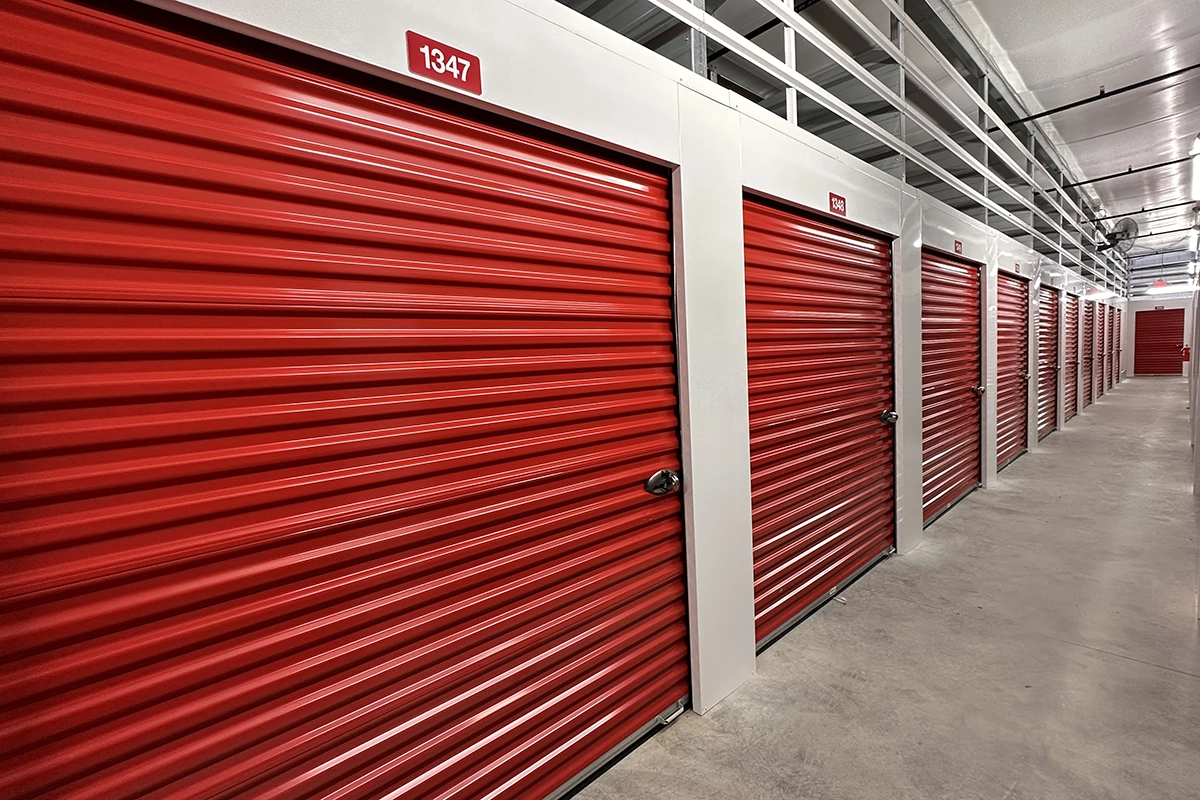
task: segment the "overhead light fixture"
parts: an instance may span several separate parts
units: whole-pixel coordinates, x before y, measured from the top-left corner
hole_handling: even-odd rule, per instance
[[[1181,293],[1195,291],[1196,287],[1192,284],[1172,285],[1166,285],[1164,281],[1162,286],[1158,285],[1161,282],[1156,280],[1155,285],[1146,290],[1145,294],[1150,295],[1157,295]]]

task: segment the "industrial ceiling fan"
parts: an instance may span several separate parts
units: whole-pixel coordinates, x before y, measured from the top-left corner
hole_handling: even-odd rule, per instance
[[[1111,232],[1107,233],[1108,244],[1100,247],[1099,251],[1103,251],[1111,248],[1122,254],[1129,253],[1137,239],[1139,232],[1138,224],[1134,219],[1127,217],[1118,221]]]

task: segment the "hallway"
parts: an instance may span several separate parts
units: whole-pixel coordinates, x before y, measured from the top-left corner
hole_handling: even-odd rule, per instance
[[[1013,800],[1054,799],[1193,800],[1200,795],[1200,646],[1196,616],[1200,503],[1192,493],[1184,379],[1128,379],[1001,474],[996,487],[975,493],[930,528],[923,545],[910,555],[885,561],[844,592],[845,603],[830,602],[760,657],[756,676],[706,716],[688,714],[612,767],[578,795],[581,800],[668,800],[834,798],[841,800]]]

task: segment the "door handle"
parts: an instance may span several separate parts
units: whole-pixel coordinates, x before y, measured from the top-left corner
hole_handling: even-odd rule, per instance
[[[986,391],[986,387],[981,385],[971,387],[971,392],[975,394],[976,397],[982,397]]]
[[[1030,380],[1031,376],[1031,374],[1027,372],[1023,373],[1022,373],[1020,377],[1025,380]]]
[[[889,409],[882,412],[880,416],[881,421],[888,425],[895,425],[899,417],[896,411]]]
[[[677,492],[681,488],[682,478],[677,471],[670,469],[661,469],[649,477],[644,484],[644,490],[653,495],[659,496]]]

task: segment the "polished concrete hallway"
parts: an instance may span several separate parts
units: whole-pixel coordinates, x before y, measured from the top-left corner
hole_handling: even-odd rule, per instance
[[[870,800],[1030,800],[1103,800],[1197,800],[1200,796],[1200,641],[1197,624],[1200,504],[1192,494],[1186,383],[1181,379],[1133,379],[1123,383],[1002,473],[995,488],[977,492],[932,526],[917,551],[882,563],[845,592],[846,604],[829,603],[759,658],[757,675],[704,718],[689,712],[581,791],[580,800],[706,800],[710,798]]]

